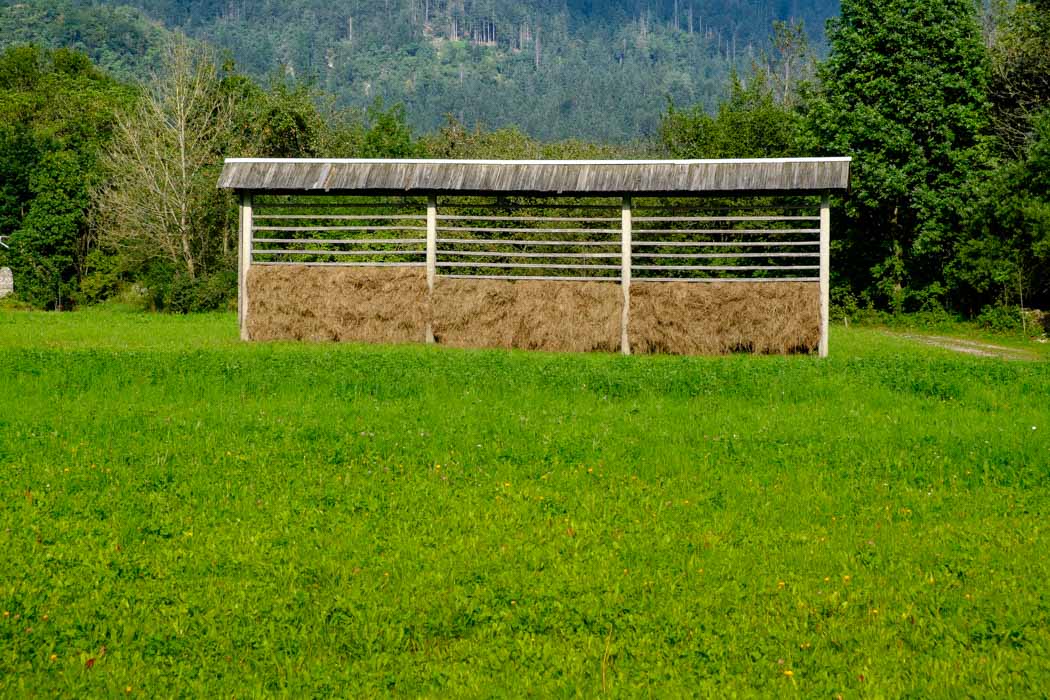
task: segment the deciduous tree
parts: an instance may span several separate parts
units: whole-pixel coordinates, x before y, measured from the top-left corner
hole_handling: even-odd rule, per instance
[[[951,281],[946,279],[960,236],[960,216],[973,175],[986,167],[988,148],[987,58],[973,4],[967,0],[843,0],[841,18],[830,25],[831,56],[819,71],[822,88],[810,111],[808,152],[854,156],[853,195],[848,199],[845,235],[834,264],[871,300],[901,308],[944,303]]]
[[[213,58],[207,51],[179,38],[167,48],[163,71],[135,108],[120,114],[111,150],[105,159],[108,180],[96,195],[103,239],[117,248],[131,251],[142,259],[161,258],[192,279],[204,271],[209,261],[221,255],[226,224],[212,216],[216,207],[216,181],[230,130],[232,107],[230,97],[221,90]]]

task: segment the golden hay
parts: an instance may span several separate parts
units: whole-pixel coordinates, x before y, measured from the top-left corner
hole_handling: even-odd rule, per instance
[[[787,282],[781,283],[652,283],[636,282],[632,284],[629,335],[632,351],[639,354],[652,353],[696,355],[714,355],[742,351],[764,354],[778,354],[814,351],[820,344],[820,308],[819,285],[812,283]]]
[[[433,299],[433,323],[435,339],[438,343],[455,347],[509,348],[566,352],[619,351],[622,296],[620,284],[607,282],[572,282],[438,279]]]
[[[252,340],[296,340],[383,343],[425,342],[426,324],[429,310],[425,269],[418,268],[345,268],[298,266],[252,266],[248,276],[248,333]]]

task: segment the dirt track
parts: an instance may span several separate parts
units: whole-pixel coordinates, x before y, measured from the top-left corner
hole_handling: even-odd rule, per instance
[[[908,333],[904,334],[892,333],[891,335],[927,345],[977,357],[996,358],[1011,361],[1037,361],[1041,359],[1040,354],[1022,349],[969,340],[943,336]]]

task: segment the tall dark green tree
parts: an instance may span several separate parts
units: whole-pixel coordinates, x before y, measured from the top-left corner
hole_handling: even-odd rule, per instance
[[[830,24],[831,57],[820,67],[821,91],[808,110],[809,139],[806,150],[854,157],[853,193],[847,204],[845,238],[837,245],[834,267],[870,300],[896,309],[917,308],[959,300],[949,298],[951,263],[960,240],[960,217],[974,174],[986,167],[988,148],[988,60],[971,0],[843,0],[841,18]]]
[[[1019,159],[1004,164],[983,181],[968,217],[967,231],[970,237],[960,246],[956,268],[968,298],[973,300],[975,309],[985,305],[1045,307],[1050,303],[1050,108],[1032,119],[1027,147]]]
[[[84,186],[84,174],[76,156],[68,151],[56,151],[48,154],[38,163],[30,179],[31,200],[20,227],[10,239],[12,265],[18,277],[18,288],[23,298],[39,307],[62,310],[69,307],[77,288],[77,261],[82,258],[80,247],[88,202],[88,195]]]
[[[0,52],[0,235],[10,236],[11,249],[4,256],[14,269],[18,294],[27,300],[48,308],[67,308],[83,270],[92,233],[87,218],[88,191],[99,178],[98,156],[111,136],[116,108],[132,100],[133,92],[96,69],[84,54],[64,49],[45,50],[32,46],[17,46]]]

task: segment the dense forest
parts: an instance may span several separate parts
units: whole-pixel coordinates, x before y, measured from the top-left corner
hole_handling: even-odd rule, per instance
[[[352,0],[343,2],[211,0],[117,0],[113,2],[70,0],[27,0],[0,3],[0,42],[23,41],[85,49],[100,66],[121,78],[155,69],[157,32],[175,29],[222,49],[241,71],[263,82],[279,77],[309,82],[333,95],[341,106],[366,107],[377,97],[404,106],[410,125],[418,131],[434,131],[450,113],[463,123],[494,128],[514,126],[545,140],[572,137],[622,143],[655,133],[665,101],[715,108],[732,67],[746,67],[766,49],[773,20],[793,18],[804,22],[816,46],[822,45],[825,20],[837,13],[838,0],[648,0],[571,1],[559,0]]]
[[[1018,307],[1050,308],[1050,0],[976,5],[968,0],[845,0],[822,38],[800,21],[771,20],[764,37],[739,33],[736,52],[699,3],[627,3],[571,3],[365,2],[340,4],[344,13],[296,24],[290,11],[323,13],[336,8],[230,3],[148,3],[153,20],[137,9],[70,3],[0,5],[0,238],[0,263],[15,268],[20,299],[37,306],[62,309],[118,297],[146,307],[182,311],[224,307],[235,289],[234,207],[214,185],[223,156],[434,157],[487,158],[853,156],[853,192],[834,206],[833,299],[837,314],[849,316],[865,309],[954,313],[1003,327],[1019,322]],[[652,51],[662,42],[707,44],[704,55],[675,54],[688,81],[712,80],[715,91],[667,102],[668,93],[636,105],[639,121],[619,123],[601,100],[582,107],[604,84],[621,89],[632,58],[615,52],[626,36],[630,51]],[[491,86],[449,105],[376,90],[347,99],[347,85],[383,85],[407,65],[399,52],[423,45],[464,52],[464,66]],[[493,109],[495,85],[519,80],[504,58],[541,83],[561,69],[577,105],[556,118],[546,111],[554,86],[501,116],[480,126],[478,110]],[[346,84],[310,78],[312,62],[331,47],[313,28],[348,32],[353,16],[353,48],[377,61]],[[248,53],[221,33],[264,32],[305,53],[280,55],[278,74],[262,70],[275,46]],[[743,2],[736,10],[766,19],[803,8]],[[652,64],[641,74],[652,82],[667,79],[667,63]],[[595,138],[591,123],[616,122],[623,131]],[[420,80],[409,92],[440,91],[441,81]],[[182,178],[158,177],[176,166]],[[448,65],[419,57],[431,69]]]

